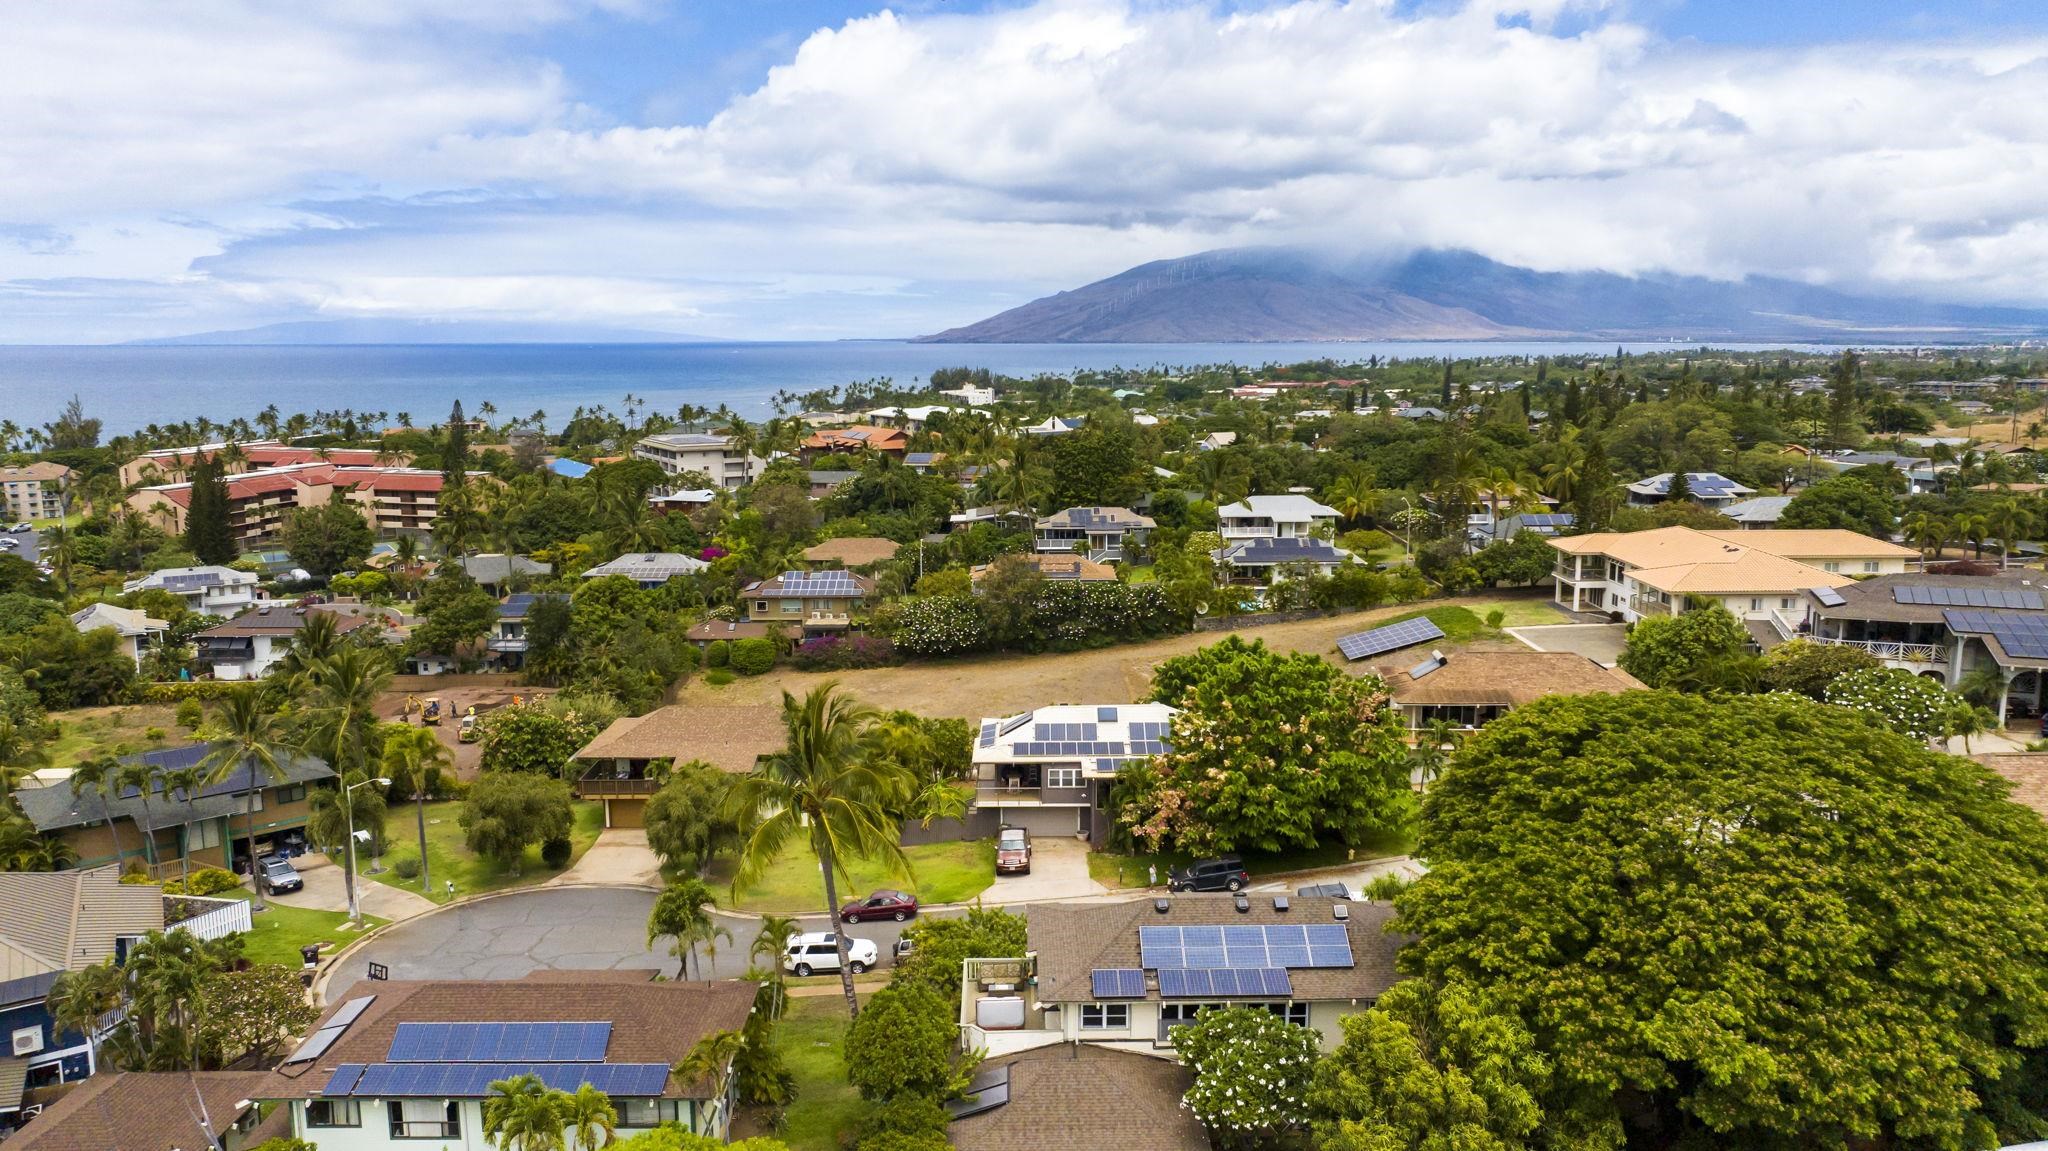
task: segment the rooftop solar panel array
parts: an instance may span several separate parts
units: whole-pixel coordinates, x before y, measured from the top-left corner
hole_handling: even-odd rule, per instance
[[[1121,741],[1050,741],[1046,742],[1026,742],[1013,745],[1012,750],[1016,756],[1118,756],[1126,754],[1126,744]]]
[[[994,747],[999,724],[995,721],[982,723],[979,738],[979,746],[983,748]]]
[[[1429,641],[1444,638],[1445,634],[1440,627],[1425,616],[1342,637],[1337,642],[1340,652],[1349,660],[1359,660]]]
[[[1040,741],[1052,740],[1057,741],[1075,740],[1092,741],[1099,739],[1099,732],[1097,723],[1039,723],[1034,725],[1033,738]]]
[[[376,996],[364,996],[348,1000],[325,1024],[306,1039],[283,1063],[288,1065],[313,1061],[326,1052],[374,1000]]]
[[[785,571],[780,577],[781,589],[786,592],[796,592],[825,596],[850,596],[858,593],[859,588],[851,574],[843,570],[830,570],[813,572]]]
[[[2039,592],[2028,589],[1909,585],[1897,585],[1892,588],[1894,602],[1903,605],[1922,605],[2006,609],[2040,610],[2045,606]]]
[[[537,1077],[549,1088],[573,1092],[586,1083],[613,1097],[655,1097],[663,1094],[670,1072],[667,1064],[539,1063],[379,1063],[367,1065],[342,1065],[322,1090],[323,1096],[463,1098],[481,1098],[490,1094],[490,1083],[528,1073]],[[344,1073],[357,1069],[361,1073],[351,1082]]]
[[[1347,929],[1341,924],[1280,925],[1152,926],[1139,928],[1142,967],[1162,971],[1169,968],[1308,968],[1353,966],[1353,959]]]
[[[1847,601],[1839,592],[1830,587],[1817,587],[1810,590],[1817,600],[1823,607],[1839,607],[1845,605]]]
[[[386,1058],[393,1062],[464,1062],[485,1063],[508,1062],[594,1062],[603,1060],[612,1027],[609,1022],[528,1022],[448,1023],[400,1022]]]
[[[1096,969],[1091,972],[1092,992],[1095,999],[1144,998],[1146,993],[1144,973],[1141,969]]]
[[[2021,659],[2048,660],[2048,616],[2005,612],[1950,608],[1944,611],[1944,619],[1952,631],[1989,635],[1995,639],[2008,655]]]
[[[1203,969],[1165,968],[1158,972],[1161,999],[1176,999],[1253,996],[1292,996],[1291,980],[1286,970],[1274,968],[1225,968]]]

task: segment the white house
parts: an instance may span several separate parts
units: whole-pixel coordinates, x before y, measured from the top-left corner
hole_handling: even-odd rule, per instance
[[[162,636],[170,627],[166,621],[150,617],[145,612],[102,602],[93,604],[70,616],[75,628],[82,633],[108,627],[118,632],[123,640],[124,649],[133,657],[139,669],[152,636]]]
[[[679,553],[625,553],[605,563],[591,567],[583,573],[585,578],[592,579],[615,575],[626,575],[644,588],[660,587],[673,577],[701,572],[710,566],[705,560]]]
[[[1554,601],[1574,611],[1606,612],[1628,623],[1650,615],[1681,615],[1692,601],[1702,599],[1720,603],[1739,618],[1767,623],[1785,638],[1795,633],[1804,616],[1804,600],[1808,589],[1841,587],[1861,576],[1900,573],[1919,562],[1918,551],[1841,529],[1704,531],[1678,526],[1631,533],[1591,533],[1548,540],[1559,556],[1554,572]]]
[[[1069,508],[1037,520],[1034,525],[1034,547],[1039,552],[1083,552],[1095,562],[1121,561],[1126,558],[1127,542],[1142,546],[1156,525],[1154,520],[1124,508],[1096,506]]]
[[[180,597],[190,611],[223,618],[231,617],[253,606],[260,597],[258,586],[260,580],[256,574],[218,565],[160,569],[142,578],[124,583],[124,594],[145,590],[161,590]]]
[[[1001,822],[1046,835],[1084,836],[1098,844],[1104,841],[1110,827],[1109,792],[1119,767],[1127,760],[1163,753],[1175,710],[1163,703],[1046,706],[1016,716],[983,718],[973,753],[977,809],[998,811]]]
[[[996,390],[992,387],[967,385],[957,388],[940,390],[938,394],[957,398],[971,406],[986,406],[995,402]]]
[[[728,489],[740,487],[755,480],[766,466],[765,460],[736,446],[733,437],[725,435],[690,433],[663,433],[642,438],[635,446],[632,455],[656,462],[670,477],[695,472],[708,478],[718,487]]]
[[[1324,540],[1303,536],[1257,538],[1231,543],[1211,553],[1212,560],[1229,569],[1229,583],[1263,589],[1289,578],[1290,572],[1305,571],[1327,578],[1352,557],[1351,553]]]
[[[236,681],[261,678],[290,651],[291,643],[312,612],[327,611],[335,617],[337,633],[345,635],[379,618],[361,610],[293,607],[262,605],[194,637],[197,661],[210,665],[216,679]]]
[[[1080,429],[1085,424],[1085,417],[1049,417],[1041,423],[1025,426],[1022,430],[1029,435],[1056,435],[1067,434]]]
[[[1334,527],[1338,517],[1337,511],[1305,495],[1288,494],[1284,495],[1255,495],[1218,509],[1221,534],[1226,541],[1278,538],[1310,537],[1318,526]]]

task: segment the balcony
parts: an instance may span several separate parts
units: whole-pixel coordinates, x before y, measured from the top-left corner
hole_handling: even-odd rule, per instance
[[[1272,521],[1248,520],[1230,520],[1222,523],[1220,535],[1226,540],[1239,540],[1277,537],[1280,533]]]
[[[802,623],[806,628],[847,628],[851,626],[851,615],[847,612],[821,611],[810,611],[803,616]]]
[[[575,789],[578,799],[643,798],[655,794],[661,788],[661,781],[649,776],[644,767],[634,766],[624,770],[611,766],[594,767],[576,782]]]
[[[1089,788],[1085,785],[1072,787],[1034,786],[1019,784],[983,782],[977,785],[975,799],[977,806],[1088,806],[1091,801]]]
[[[1949,661],[1949,651],[1945,645],[1876,640],[1851,640],[1814,635],[1807,638],[1816,643],[1862,649],[1881,660],[1916,664],[1945,666]]]
[[[459,1122],[443,1121],[413,1121],[395,1120],[390,1122],[390,1137],[394,1139],[454,1139],[460,1137],[461,1130]]]

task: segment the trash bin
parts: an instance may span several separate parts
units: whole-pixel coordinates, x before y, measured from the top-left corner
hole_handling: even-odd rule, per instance
[[[308,968],[317,966],[319,955],[319,946],[315,944],[309,944],[300,947],[303,965]]]

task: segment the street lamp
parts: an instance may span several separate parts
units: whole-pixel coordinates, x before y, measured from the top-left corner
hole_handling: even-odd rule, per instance
[[[356,882],[356,858],[355,847],[358,835],[353,826],[353,809],[352,794],[355,789],[373,784],[388,787],[393,781],[389,778],[379,777],[344,786],[344,804],[348,830],[347,850],[348,912],[353,923],[360,929],[361,915]],[[362,835],[366,840],[370,836],[366,830]]]

